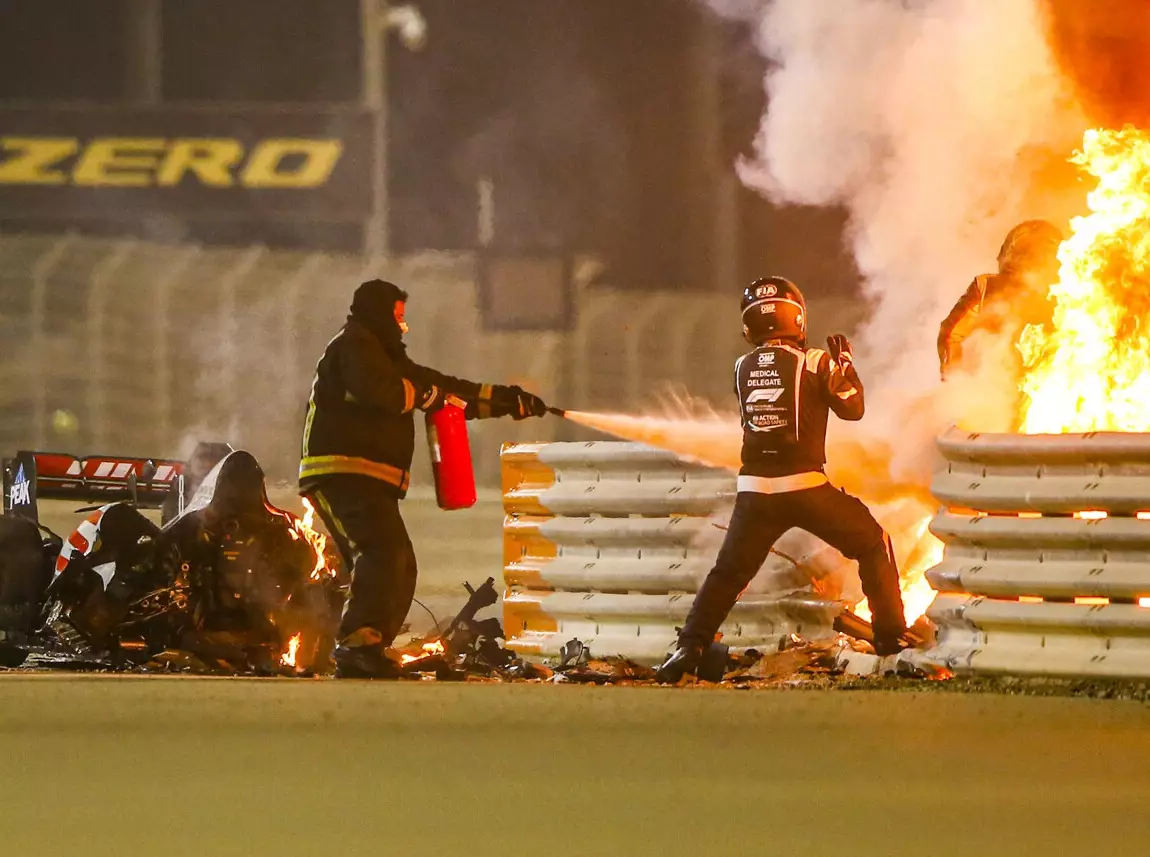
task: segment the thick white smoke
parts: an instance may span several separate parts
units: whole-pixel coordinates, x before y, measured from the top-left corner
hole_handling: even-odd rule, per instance
[[[996,249],[1010,226],[1026,218],[1045,217],[1061,223],[1081,199],[1065,199],[1038,178],[1039,167],[1070,153],[1086,125],[1057,70],[1046,43],[1037,0],[709,0],[715,11],[752,22],[758,47],[770,63],[765,83],[769,103],[755,145],[755,157],[739,165],[742,180],[776,203],[844,207],[849,215],[848,237],[872,309],[855,345],[868,391],[868,418],[851,430],[893,442],[898,451],[892,464],[894,478],[919,481],[929,469],[932,438],[947,424],[957,422],[987,430],[1007,428],[1005,417],[1013,391],[1004,388],[997,358],[975,379],[939,390],[935,340],[941,319],[976,273],[993,272]]]

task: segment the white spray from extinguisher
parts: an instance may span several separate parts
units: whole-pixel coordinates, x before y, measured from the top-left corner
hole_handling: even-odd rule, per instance
[[[552,408],[551,412],[579,424],[607,434],[674,452],[685,460],[734,471],[739,468],[742,433],[738,418],[716,414],[694,414],[688,417],[658,416],[642,416],[614,413],[587,412]]]

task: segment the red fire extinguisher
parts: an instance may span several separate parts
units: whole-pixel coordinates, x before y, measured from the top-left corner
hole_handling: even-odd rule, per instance
[[[426,415],[426,431],[436,490],[437,503],[442,509],[453,510],[471,507],[477,498],[475,482],[464,409],[449,400],[444,407],[433,413]]]

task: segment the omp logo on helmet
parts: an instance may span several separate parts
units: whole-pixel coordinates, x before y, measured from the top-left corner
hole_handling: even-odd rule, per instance
[[[777,293],[777,287],[774,283],[760,286],[756,289],[756,298],[774,297]]]
[[[763,366],[774,365],[776,356],[773,351],[767,351],[759,354],[757,358],[757,362],[759,366]]]
[[[9,507],[24,506],[31,505],[30,483],[25,474],[22,463],[18,468],[9,492]]]
[[[249,146],[234,138],[97,137],[93,138],[0,136],[0,185],[74,186],[79,187],[174,187],[187,179],[208,188],[303,189],[326,185],[344,151],[341,139],[296,137],[264,138]]]

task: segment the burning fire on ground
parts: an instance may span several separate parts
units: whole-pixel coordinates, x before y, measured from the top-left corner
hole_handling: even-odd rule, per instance
[[[401,664],[405,665],[428,657],[445,654],[446,650],[440,640],[434,640],[422,644],[421,649],[419,654],[402,653],[400,656]]]
[[[286,519],[290,525],[288,532],[292,539],[296,541],[304,540],[315,553],[315,563],[310,573],[310,580],[319,581],[325,574],[335,578],[337,570],[326,562],[327,537],[313,528],[316,512],[308,498],[302,498],[305,512],[303,519],[277,509]],[[297,656],[301,641],[301,634],[297,633],[289,639],[287,646],[281,656],[280,662],[282,666],[293,668],[297,666]]]
[[[297,633],[289,639],[287,647],[281,657],[280,663],[284,666],[294,668],[296,665],[297,654],[301,643],[301,634]]]
[[[294,540],[303,539],[311,546],[316,556],[315,565],[310,575],[312,580],[319,580],[325,573],[331,576],[336,575],[336,570],[327,565],[325,553],[327,545],[327,537],[313,528],[315,517],[315,509],[307,498],[301,498],[306,512],[302,519],[294,516],[288,516],[293,529],[289,531]]]

